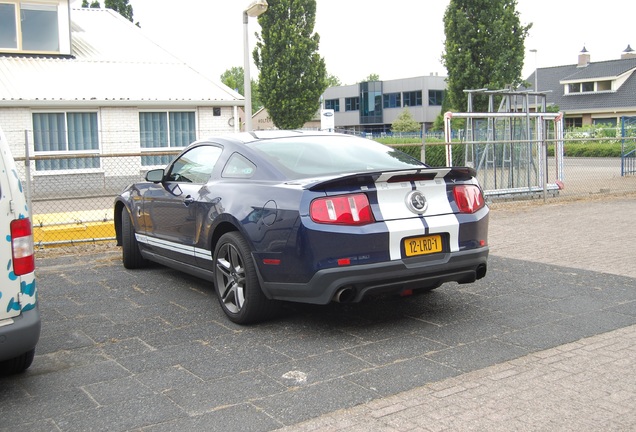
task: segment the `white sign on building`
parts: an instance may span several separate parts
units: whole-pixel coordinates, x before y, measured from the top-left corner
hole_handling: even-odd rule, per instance
[[[335,114],[333,109],[321,109],[321,130],[326,131],[335,132]]]

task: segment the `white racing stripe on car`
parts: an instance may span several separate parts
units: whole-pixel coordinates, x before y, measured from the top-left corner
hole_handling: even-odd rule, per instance
[[[212,261],[212,256],[211,251],[204,249],[198,248],[194,248],[195,258],[205,259],[209,261]]]
[[[429,228],[429,234],[442,233],[448,233],[450,236],[450,252],[454,252],[459,251],[459,222],[457,218],[454,214],[448,214],[444,215],[436,216],[428,218],[424,218]]]
[[[185,255],[212,261],[211,251],[205,249],[192,247],[169,241],[159,239],[145,235],[135,233],[138,242],[146,244],[155,247],[167,250]]]
[[[442,177],[450,170],[441,168],[434,180],[426,181],[390,183],[380,181],[376,182],[377,197],[382,219],[386,224],[389,231],[389,253],[392,260],[402,258],[402,243],[404,238],[427,234],[448,233],[450,242],[450,252],[459,251],[459,221],[455,215],[448,199],[446,182]],[[421,191],[424,195],[428,203],[428,207],[425,213],[420,216],[409,210],[406,204],[406,197],[414,189]]]
[[[385,221],[386,224],[389,231],[389,247],[390,259],[393,260],[401,259],[402,255],[401,250],[402,240],[407,237],[422,235],[425,233],[425,228],[421,218],[410,218],[412,219]]]
[[[193,248],[185,245],[172,242],[168,241],[145,235],[135,234],[138,242],[146,244],[150,246],[156,247],[187,255],[194,256]]]
[[[405,200],[408,193],[413,189],[409,182],[396,183],[376,182],[376,186],[378,203],[382,216],[382,220],[389,221],[395,219],[411,218],[415,216],[406,206]]]
[[[453,214],[448,214],[430,217],[406,219],[400,220],[384,221],[389,231],[389,252],[391,260],[402,259],[402,243],[405,238],[427,234],[448,233],[450,246],[450,252],[454,252],[459,251],[459,223],[457,217]],[[429,227],[427,231],[425,227]]]
[[[417,216],[406,207],[406,197],[414,189],[412,183],[408,182],[394,183],[376,182],[376,186],[378,203],[382,216],[382,220],[386,220],[412,218]],[[452,213],[453,211],[448,200],[446,189],[446,182],[442,179],[435,179],[435,180],[415,182],[415,188],[423,193],[428,203],[428,208],[424,215],[427,216]]]

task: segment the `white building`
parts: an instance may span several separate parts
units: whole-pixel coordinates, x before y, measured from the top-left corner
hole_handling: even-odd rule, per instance
[[[334,109],[335,115],[335,127],[339,129],[376,134],[390,132],[392,123],[397,119],[404,108],[408,109],[415,120],[429,127],[441,112],[442,99],[446,88],[446,77],[435,75],[383,81],[363,82],[357,84],[327,88],[323,95],[323,104],[325,109]]]
[[[196,139],[216,133],[237,131],[240,125],[238,110],[244,106],[243,97],[228,87],[207,77],[162,48],[144,35],[143,31],[114,11],[106,9],[72,9],[68,0],[1,0],[0,5],[0,121],[16,157],[25,156],[27,148],[31,157],[49,157],[33,164],[32,176],[35,183],[53,180],[76,185],[78,181],[90,189],[91,184],[108,184],[109,178],[127,176],[138,178],[140,173],[153,166],[164,165],[168,157],[138,156],[110,162],[100,156],[117,153],[135,153],[182,148]]]

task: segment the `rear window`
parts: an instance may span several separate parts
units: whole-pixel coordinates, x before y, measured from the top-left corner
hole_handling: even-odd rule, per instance
[[[252,149],[264,157],[291,179],[296,179],[314,176],[325,176],[337,174],[356,173],[414,168],[420,168],[425,165],[418,160],[400,151],[367,139],[343,136],[319,136],[321,137],[287,138],[258,141],[246,144]]]

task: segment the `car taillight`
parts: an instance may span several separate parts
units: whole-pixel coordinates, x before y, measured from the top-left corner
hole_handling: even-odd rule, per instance
[[[453,190],[456,203],[461,214],[462,213],[473,213],[484,207],[485,204],[483,195],[481,189],[475,185],[456,185]]]
[[[29,217],[12,221],[10,225],[11,235],[14,274],[18,276],[33,272],[35,268],[34,250],[31,223]]]
[[[362,225],[374,222],[374,220],[368,199],[365,194],[353,194],[348,195],[319,198],[312,201],[310,208],[310,217],[314,222],[328,224],[355,225]]]

